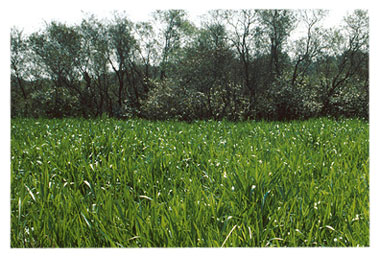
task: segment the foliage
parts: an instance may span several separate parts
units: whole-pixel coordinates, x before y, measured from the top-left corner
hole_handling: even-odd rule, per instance
[[[194,26],[184,10],[159,10],[153,13],[154,21],[133,23],[123,12],[115,12],[111,20],[100,20],[92,15],[86,16],[78,26],[55,22],[47,23],[45,29],[27,36],[14,27],[11,31],[11,116],[56,117],[72,116],[91,117],[107,116],[120,118],[133,117],[144,117],[150,119],[177,119],[190,121],[208,119],[250,120],[254,119],[281,120],[304,119],[323,116],[368,118],[369,80],[369,46],[368,11],[354,10],[345,17],[342,26],[326,29],[321,25],[327,12],[322,10],[212,10],[202,18],[201,26]],[[303,35],[295,37],[296,26],[304,28]]]
[[[143,104],[143,116],[149,119],[156,119],[163,120],[168,119],[191,120],[201,114],[198,113],[202,111],[202,105],[205,101],[202,93],[190,90],[181,84],[175,83],[170,80],[166,80],[153,83],[153,87],[149,92],[146,100]]]

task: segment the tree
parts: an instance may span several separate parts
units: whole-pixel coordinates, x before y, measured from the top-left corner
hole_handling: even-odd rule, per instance
[[[241,64],[241,68],[244,80],[243,83],[249,95],[248,115],[254,117],[256,114],[258,82],[257,76],[260,75],[255,71],[256,67],[253,64],[253,56],[259,54],[259,49],[255,48],[258,38],[255,38],[256,33],[257,17],[255,10],[242,10],[234,11],[228,10],[223,13],[228,23],[230,32],[229,37],[233,46],[236,50]]]
[[[27,40],[23,35],[22,31],[12,27],[11,32],[11,79],[12,91],[15,91],[17,85],[21,94],[23,100],[19,100],[22,106],[17,106],[16,104],[12,104],[12,107],[22,109],[20,114],[28,116],[29,105],[28,107],[29,96],[27,90],[25,87],[25,83],[29,78],[30,75],[28,66],[30,61],[28,49]],[[12,101],[18,96],[14,95],[13,94]],[[13,116],[17,111],[13,110]]]
[[[131,22],[124,13],[115,12],[112,20],[99,20],[94,16],[86,16],[79,25],[69,25],[57,22],[48,23],[45,28],[27,37],[17,29],[11,29],[11,76],[12,116],[44,116],[53,117],[76,116],[91,117],[106,114],[117,117],[139,117],[159,119],[174,118],[183,120],[206,119],[259,119],[288,120],[323,115],[368,117],[369,80],[368,75],[368,15],[366,11],[356,10],[346,17],[344,26],[328,30],[321,27],[321,21],[327,12],[322,10],[211,10],[202,21],[201,26],[196,27],[188,20],[186,11],[181,10],[155,11],[153,22]],[[298,21],[304,28],[304,35],[291,42],[291,34]]]
[[[270,50],[270,61],[268,66],[269,72],[273,79],[281,75],[282,70],[284,67],[284,59],[285,55],[283,53],[284,47],[287,41],[287,39],[290,33],[295,27],[295,17],[293,11],[289,10],[258,10],[259,21],[261,26],[262,32],[269,40]]]
[[[105,109],[110,116],[113,116],[113,101],[110,95],[109,76],[109,69],[108,58],[110,49],[106,35],[106,28],[94,15],[82,20],[79,30],[81,35],[81,46],[80,57],[81,61],[80,70],[88,92],[91,94],[90,99],[93,103],[93,111],[95,116],[102,115]]]
[[[30,45],[33,52],[37,58],[36,60],[40,66],[41,71],[45,72],[41,75],[50,79],[54,84],[53,88],[54,92],[52,109],[49,110],[49,115],[56,117],[60,117],[64,115],[71,115],[75,113],[77,109],[81,109],[82,115],[87,117],[86,108],[79,108],[88,102],[79,83],[79,79],[80,75],[78,71],[78,67],[80,62],[79,54],[81,46],[80,36],[76,28],[68,26],[64,24],[55,22],[50,22],[47,26],[45,31],[41,33],[35,33],[30,36]]]
[[[238,104],[233,104],[238,102],[237,88],[233,86],[232,75],[232,66],[237,63],[234,54],[230,47],[227,37],[227,32],[225,26],[220,18],[220,11],[210,11],[206,20],[204,20],[203,25],[197,32],[196,37],[192,44],[186,48],[177,69],[178,79],[182,81],[183,85],[201,94],[203,100],[198,108],[196,116],[201,119],[210,119],[208,118],[218,119],[226,117],[237,119]]]
[[[154,64],[154,60],[158,58],[157,48],[155,47],[158,43],[155,37],[155,33],[151,24],[147,22],[140,22],[135,24],[134,29],[135,36],[138,43],[136,50],[137,50],[137,57],[136,57],[138,65],[143,66],[144,78],[145,83],[148,83],[150,78],[154,76],[152,72],[152,67]]]
[[[313,64],[326,46],[323,39],[323,31],[319,25],[327,11],[319,10],[299,10],[298,15],[301,29],[305,28],[306,35],[301,37],[294,42],[292,52],[289,53],[291,61],[286,68],[282,67],[281,73],[272,72],[272,85],[269,89],[275,103],[275,118],[281,120],[309,117],[315,115],[319,110],[316,97],[316,87],[310,75],[310,70]]]
[[[362,94],[368,94],[368,53],[369,45],[368,41],[369,37],[368,15],[367,11],[359,10],[355,10],[353,14],[349,15],[344,18],[346,24],[343,28],[344,34],[336,30],[332,30],[325,36],[328,43],[328,47],[324,53],[324,55],[318,62],[318,70],[320,73],[320,91],[322,106],[321,115],[338,115],[336,107],[343,104],[339,103],[342,98],[342,90],[348,91],[346,87],[356,86],[357,83],[362,84],[362,90],[360,90]]]
[[[178,56],[178,52],[186,41],[186,37],[191,34],[194,30],[193,26],[187,19],[187,13],[183,10],[157,10],[153,15],[156,22],[160,26],[159,31],[159,37],[158,41],[160,49],[161,54],[160,63],[160,79],[162,80],[167,77],[167,73],[170,63]]]
[[[322,29],[319,24],[326,15],[328,11],[322,10],[300,10],[300,16],[301,22],[305,25],[306,29],[306,35],[295,41],[295,48],[294,57],[295,61],[292,73],[291,84],[294,87],[298,78],[300,79],[299,83],[302,83],[307,72],[314,60],[315,61],[317,57],[321,55],[323,49],[327,47],[324,43],[323,35],[324,33]]]
[[[113,23],[108,24],[107,31],[107,37],[110,48],[108,59],[111,66],[117,77],[118,83],[117,101],[118,103],[118,115],[121,115],[122,109],[124,103],[125,97],[125,79],[128,79],[130,82],[131,77],[128,74],[129,63],[130,63],[132,54],[136,44],[136,40],[133,36],[132,31],[133,26],[132,22],[127,19],[125,15],[118,13],[114,13]],[[126,93],[130,93],[129,89]]]

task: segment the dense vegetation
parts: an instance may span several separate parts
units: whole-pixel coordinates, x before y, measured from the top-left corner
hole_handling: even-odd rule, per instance
[[[303,119],[322,116],[368,117],[368,11],[356,10],[345,17],[342,26],[328,29],[321,26],[326,10],[213,10],[203,17],[201,25],[196,26],[188,19],[185,10],[166,10],[153,13],[153,21],[133,23],[122,13],[116,13],[112,19],[104,21],[88,14],[79,25],[69,25],[57,22],[48,23],[41,31],[26,35],[14,27],[11,32],[11,112],[13,117],[136,117],[152,119],[202,120],[207,119],[250,120],[254,119],[279,120]]]
[[[101,119],[92,120],[78,119],[11,119],[11,247],[164,247],[297,246],[369,246],[369,173],[368,122],[356,119],[332,120],[327,118],[287,122],[257,122],[197,121],[193,122]]]
[[[115,12],[111,19],[100,19],[92,15],[85,16],[79,24],[70,25],[53,21],[37,32],[26,35],[15,27],[11,32],[11,247],[164,247],[369,246],[369,166],[368,105],[369,94],[368,61],[368,11],[355,10],[347,14],[339,27],[327,28],[323,26],[324,10],[274,10],[212,10],[203,16],[200,25],[195,25],[184,10],[154,11],[151,21],[133,23],[124,13]]]

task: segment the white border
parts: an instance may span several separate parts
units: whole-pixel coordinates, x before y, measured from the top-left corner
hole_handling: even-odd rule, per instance
[[[87,0],[83,1],[75,0],[58,1],[36,0],[15,0],[13,1],[3,1],[1,9],[1,35],[0,39],[1,55],[0,61],[1,83],[0,103],[1,123],[1,148],[0,161],[2,169],[0,190],[2,211],[2,220],[0,244],[2,252],[11,255],[49,255],[53,254],[64,255],[68,253],[76,255],[103,255],[109,253],[121,255],[125,253],[135,255],[190,255],[195,254],[206,255],[211,254],[220,255],[243,254],[276,255],[280,254],[293,255],[304,255],[305,253],[314,255],[327,254],[357,254],[373,255],[380,246],[379,233],[379,205],[377,181],[380,181],[379,172],[379,153],[378,149],[380,144],[378,132],[379,122],[379,84],[379,50],[380,42],[378,34],[380,22],[380,13],[375,1],[371,0],[351,1],[333,1],[329,0],[307,1],[272,1],[268,0],[264,1],[221,0],[217,1],[195,0],[188,1],[170,0],[163,1],[155,0],[131,1],[111,0],[103,1]],[[219,249],[202,249],[198,248],[188,249],[105,249],[10,249],[10,155],[10,102],[9,77],[10,71],[9,62],[9,28],[19,20],[29,16],[33,12],[42,14],[41,20],[58,11],[67,16],[77,15],[80,10],[97,13],[107,10],[117,9],[121,10],[125,9],[128,13],[137,10],[178,8],[199,11],[218,8],[232,8],[236,9],[245,8],[279,8],[296,9],[311,8],[334,9],[348,8],[353,9],[369,9],[370,21],[370,149],[370,211],[371,215],[370,232],[370,248],[321,248],[317,249],[303,248],[279,248],[267,249],[263,248]]]

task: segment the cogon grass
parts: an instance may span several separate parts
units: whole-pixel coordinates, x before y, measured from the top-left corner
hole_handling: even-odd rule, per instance
[[[369,246],[369,148],[368,123],[357,119],[335,120],[325,118],[305,121],[283,122],[248,122],[234,123],[223,121],[198,121],[191,124],[173,121],[157,122],[141,120],[28,119],[11,119],[11,247],[285,247],[330,247]]]

